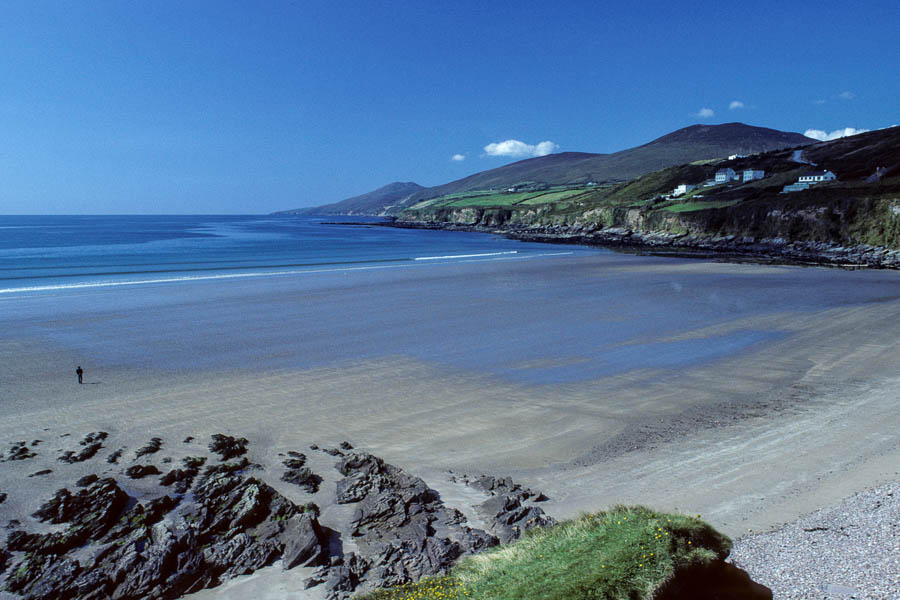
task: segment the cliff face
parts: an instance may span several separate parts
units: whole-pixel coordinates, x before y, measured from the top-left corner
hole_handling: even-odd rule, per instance
[[[496,208],[486,207],[444,207],[431,210],[405,211],[400,220],[434,226],[458,226],[519,231],[525,230],[544,231],[554,229],[563,234],[608,229],[619,229],[642,234],[662,234],[700,238],[736,237],[757,240],[780,240],[786,242],[813,242],[843,246],[868,245],[900,249],[900,194],[832,197],[837,190],[831,190],[826,193],[808,196],[798,195],[783,196],[726,207],[686,212],[673,212],[646,207],[598,207],[583,211],[560,213],[549,207]]]

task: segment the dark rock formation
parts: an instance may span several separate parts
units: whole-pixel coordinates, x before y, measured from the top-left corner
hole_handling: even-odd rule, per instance
[[[542,492],[531,490],[515,483],[510,477],[496,477],[485,475],[451,475],[451,481],[459,482],[488,494],[490,497],[475,508],[489,523],[489,528],[504,544],[516,539],[525,531],[533,527],[553,525],[555,521],[544,513],[539,507],[527,505],[525,501],[540,502],[548,499]]]
[[[94,442],[85,446],[81,451],[77,452],[69,450],[65,452],[57,458],[57,460],[71,464],[78,462],[82,462],[91,458],[102,448],[102,442]]]
[[[0,548],[0,573],[5,568],[5,589],[28,600],[44,598],[103,600],[112,599],[174,598],[256,570],[280,559],[285,570],[299,566],[319,566],[305,584],[322,586],[331,600],[343,599],[361,590],[397,585],[445,572],[458,557],[494,546],[501,539],[513,539],[529,527],[551,522],[533,503],[539,493],[518,486],[508,478],[464,477],[464,482],[485,493],[488,500],[479,507],[491,531],[469,528],[462,512],[445,506],[438,493],[420,479],[374,456],[355,451],[349,443],[322,451],[340,458],[335,467],[342,476],[335,489],[338,503],[353,504],[353,517],[335,532],[318,524],[319,508],[315,503],[296,505],[252,473],[262,468],[247,459],[247,440],[216,434],[209,448],[224,460],[208,466],[204,457],[184,457],[179,466],[162,476],[154,465],[131,465],[123,474],[132,478],[161,475],[159,483],[172,490],[170,495],[133,498],[115,479],[89,475],[79,479],[73,491],[61,489],[34,513],[35,518],[56,526],[52,532],[30,530],[14,519],[8,524],[7,548]],[[306,455],[291,450],[282,461],[286,471],[282,477],[314,493],[323,479],[309,470]],[[140,456],[155,453],[164,443],[156,438],[135,453]],[[341,535],[352,536],[355,552],[342,553]],[[86,449],[103,440],[92,433],[82,444]]]
[[[140,479],[150,475],[156,475],[161,473],[158,468],[152,465],[135,465],[126,469],[125,472],[126,476],[133,479]]]
[[[475,552],[497,544],[497,538],[489,533],[464,526],[465,518],[459,511],[446,508],[437,493],[422,480],[409,474],[377,457],[364,453],[349,453],[335,466],[344,477],[337,485],[337,501],[344,504],[358,503],[350,524],[351,533],[360,552],[345,555],[342,562],[319,570],[306,585],[324,584],[330,598],[342,598],[360,586],[395,586],[427,576],[446,572],[455,560],[463,554]]]
[[[248,441],[246,438],[236,438],[222,434],[214,434],[211,436],[213,441],[209,444],[209,451],[220,455],[222,461],[226,461],[246,454]]]
[[[49,474],[53,472],[51,469],[43,469],[29,475],[27,476],[30,477],[41,476]]]
[[[302,467],[298,468],[288,469],[281,477],[282,480],[299,486],[309,493],[317,493],[323,478],[313,473],[309,468]]]
[[[99,476],[95,474],[89,474],[79,479],[76,483],[76,487],[86,487],[98,481],[99,480]]]
[[[284,460],[283,463],[285,466],[292,469],[301,468],[305,466],[307,458],[303,453],[293,451],[289,451],[288,454],[291,458]]]
[[[181,461],[185,469],[173,469],[163,476],[160,480],[160,484],[164,486],[170,486],[175,484],[174,491],[179,494],[183,494],[187,492],[199,472],[199,468],[205,463],[206,459],[203,457],[186,457]]]
[[[78,462],[82,462],[94,457],[99,450],[103,447],[102,443],[109,435],[105,432],[94,432],[86,435],[78,444],[83,448],[79,451],[70,450],[65,452],[57,458],[59,461],[72,464]]]
[[[30,449],[25,441],[21,441],[13,444],[12,445],[4,460],[5,461],[24,460],[38,455]]]
[[[524,531],[533,527],[553,525],[555,521],[544,513],[539,507],[523,505],[521,498],[511,495],[497,495],[490,498],[475,508],[488,520],[490,526],[503,544],[519,538]]]
[[[136,458],[140,458],[147,455],[155,453],[159,451],[162,445],[162,439],[158,437],[154,437],[147,444],[136,451]]]
[[[192,502],[179,507],[179,500],[164,496],[138,503],[109,478],[97,480],[75,494],[63,488],[34,514],[35,518],[55,524],[68,524],[66,530],[41,534],[17,530],[8,534],[8,550],[24,553],[6,580],[6,589],[29,600],[41,598],[137,599],[146,598],[175,598],[187,592],[215,585],[227,578],[250,573],[283,557],[285,568],[326,563],[327,532],[320,527],[314,512],[297,506],[260,481],[243,475],[239,470],[253,466],[243,459],[238,465],[224,464],[208,467],[193,490]],[[85,562],[69,554],[76,547],[82,557],[85,545],[93,555]],[[199,469],[198,459],[191,459],[185,467]],[[6,562],[6,550],[0,550],[1,561]]]
[[[106,459],[108,463],[112,464],[116,464],[124,452],[124,448],[120,448],[109,455]]]
[[[288,454],[291,458],[284,459],[283,464],[289,469],[282,475],[281,479],[299,486],[309,493],[316,493],[322,480],[321,477],[313,473],[310,469],[305,467],[307,458],[304,454],[290,450]]]

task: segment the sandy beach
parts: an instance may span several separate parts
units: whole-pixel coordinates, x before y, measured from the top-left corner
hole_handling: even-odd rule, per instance
[[[461,496],[446,471],[506,475],[549,496],[543,510],[559,519],[621,503],[634,503],[698,514],[731,536],[770,529],[864,489],[900,478],[900,410],[900,278],[897,273],[730,264],[602,254],[594,256],[397,269],[376,274],[332,274],[269,280],[266,284],[236,282],[72,292],[65,296],[0,299],[0,417],[2,450],[17,441],[43,440],[32,460],[2,463],[0,522],[26,516],[57,489],[88,473],[117,474],[123,467],[102,461],[65,465],[54,459],[70,442],[92,431],[108,431],[104,454],[121,447],[134,449],[155,435],[167,440],[160,457],[189,435],[202,442],[218,432],[249,438],[251,461],[275,465],[281,452],[347,441],[419,476],[448,499]],[[300,597],[302,574],[276,570],[196,596],[236,597],[265,588],[270,597]],[[271,485],[295,501],[307,501],[307,494],[272,477]],[[644,306],[668,306],[667,313],[640,321]],[[638,278],[643,282],[628,295],[610,295]],[[74,366],[84,365],[86,385],[75,384]],[[594,332],[622,330],[627,336],[600,338]],[[53,473],[28,478],[43,468]]]

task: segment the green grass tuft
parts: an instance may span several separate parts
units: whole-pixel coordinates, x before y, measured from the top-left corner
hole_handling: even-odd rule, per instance
[[[651,599],[655,591],[672,578],[676,571],[691,566],[707,564],[726,558],[731,546],[730,540],[696,517],[659,513],[643,507],[618,506],[608,511],[587,515],[549,528],[532,530],[515,543],[464,559],[447,577],[433,578],[396,588],[380,590],[362,597],[366,600],[552,600],[561,599],[574,600],[600,598],[612,600]]]

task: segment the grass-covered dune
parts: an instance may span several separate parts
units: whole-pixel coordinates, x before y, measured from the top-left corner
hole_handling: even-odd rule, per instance
[[[446,577],[429,579],[397,588],[379,590],[361,597],[365,600],[552,600],[608,599],[612,600],[739,599],[763,599],[773,597],[768,588],[755,583],[742,571],[724,562],[731,548],[731,540],[697,517],[659,513],[643,507],[619,507],[607,511],[588,515],[547,528],[532,530],[515,543],[464,559]]]

